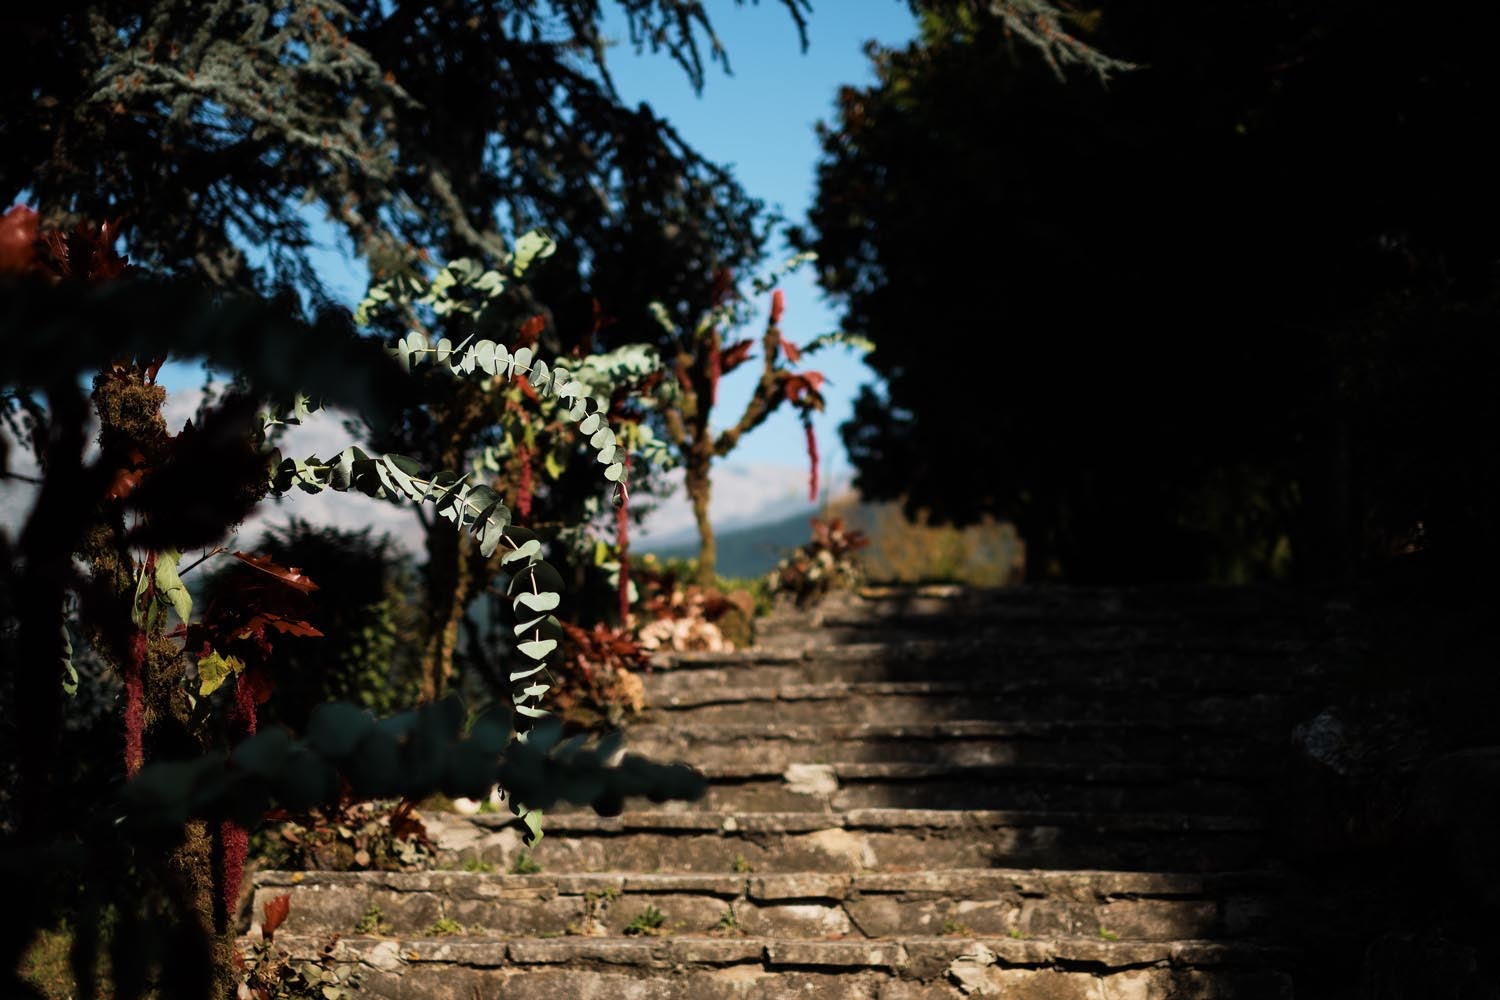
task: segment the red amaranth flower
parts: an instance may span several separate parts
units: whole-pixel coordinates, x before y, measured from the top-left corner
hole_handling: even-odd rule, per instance
[[[616,510],[617,543],[620,555],[619,586],[619,607],[622,625],[629,619],[629,580],[628,493],[622,493],[621,501]],[[631,459],[627,453],[624,460],[625,479],[629,475]]]
[[[809,498],[812,502],[817,500],[819,489],[819,455],[816,434],[810,415],[804,410],[803,419],[807,451],[810,462],[810,487]]]
[[[132,638],[124,675],[125,699],[124,722],[125,731],[124,764],[127,777],[134,777],[143,765],[144,695],[143,678],[147,647],[147,637],[144,630],[138,630]]]
[[[517,460],[519,464],[517,489],[515,500],[515,508],[521,518],[529,518],[531,514],[533,487],[533,474],[530,448],[523,444],[517,448]]]
[[[224,819],[219,826],[219,848],[221,859],[219,893],[223,916],[226,926],[235,917],[248,849],[248,829]],[[237,742],[254,734],[257,730],[257,713],[255,691],[242,675],[234,684],[234,701],[229,714],[229,727],[232,738]]]

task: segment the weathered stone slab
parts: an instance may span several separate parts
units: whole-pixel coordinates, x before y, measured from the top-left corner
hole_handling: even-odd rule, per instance
[[[1176,945],[1128,944],[1072,939],[1037,941],[912,938],[879,942],[687,938],[646,940],[573,938],[503,942],[415,939],[396,942],[346,937],[334,946],[337,960],[361,964],[365,995],[420,1000],[478,996],[543,997],[542,987],[573,997],[627,996],[718,998],[757,996],[867,997],[871,1000],[952,1000],[966,996],[1016,996],[1055,1000],[1097,1000],[1288,1000],[1291,995],[1286,977],[1275,969],[1273,952],[1187,942]],[[315,938],[277,940],[299,958],[313,958],[323,944]],[[640,993],[641,984],[650,984],[652,992]]]
[[[329,874],[295,885],[282,872],[259,875],[254,896],[257,907],[283,891],[292,892],[290,933],[350,933],[372,906],[389,934],[421,934],[440,918],[459,923],[467,932],[506,936],[622,934],[651,907],[663,915],[663,931],[673,933],[739,932],[770,937],[820,938],[853,934],[866,937],[1007,935],[1021,938],[1110,936],[1125,940],[1166,940],[1209,937],[1231,932],[1232,905],[1266,900],[1231,888],[1208,894],[1200,877],[1157,873],[1061,872],[985,869],[843,874],[811,872],[758,876],[723,874],[509,876],[468,873],[427,873],[395,879],[380,873]],[[386,887],[393,880],[406,886],[397,893]]]
[[[1255,866],[1261,851],[1261,824],[1256,818],[1124,814],[1105,816],[1035,812],[869,809],[835,813],[726,814],[716,813],[630,813],[607,819],[581,814],[548,815],[547,838],[529,854],[548,872],[616,872],[636,870],[647,857],[668,871],[702,873],[888,870],[893,871],[938,868],[1030,867],[1066,856],[1077,867],[1137,870],[1237,870]],[[449,863],[477,857],[508,870],[522,849],[520,829],[485,818],[488,832],[474,838],[469,819],[435,819],[432,828]]]

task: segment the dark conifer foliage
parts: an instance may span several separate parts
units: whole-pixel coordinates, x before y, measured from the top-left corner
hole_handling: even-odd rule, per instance
[[[821,255],[823,286],[847,306],[845,328],[877,342],[871,362],[886,384],[863,395],[844,433],[867,496],[894,498],[964,521],[990,510],[1018,519],[1038,572],[1052,563],[1071,579],[1246,579],[1292,572],[1323,578],[1412,547],[1485,557],[1500,541],[1493,527],[1500,475],[1488,437],[1497,424],[1500,198],[1488,123],[1500,92],[1500,67],[1490,50],[1498,19],[1484,4],[1315,3],[1198,3],[1110,2],[1069,22],[1098,48],[1140,67],[1102,82],[1091,72],[1057,75],[1001,26],[950,13],[925,19],[923,41],[905,50],[874,52],[878,84],[844,90],[825,138],[819,197],[806,242]]]
[[[219,284],[290,283],[321,297],[322,285],[309,264],[310,222],[325,215],[378,266],[395,267],[421,249],[441,258],[484,254],[525,229],[545,225],[569,251],[571,267],[553,266],[556,285],[571,290],[587,316],[588,295],[578,296],[580,273],[590,276],[585,291],[610,303],[613,316],[632,316],[652,297],[705,308],[713,270],[757,258],[763,239],[758,206],[724,170],[704,160],[646,106],[628,108],[615,93],[605,66],[604,0],[498,0],[431,4],[318,0],[195,3],[159,1],[21,5],[4,14],[0,29],[14,48],[0,71],[0,192],[29,192],[48,226],[124,215],[132,258],[155,268],[189,269]],[[728,62],[703,3],[620,0],[632,44],[669,54],[700,87],[710,64]],[[780,0],[801,28],[807,0]]]

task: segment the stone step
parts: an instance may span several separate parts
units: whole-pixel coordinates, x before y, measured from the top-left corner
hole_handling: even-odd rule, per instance
[[[764,774],[780,774],[793,765],[831,762],[897,762],[978,766],[1016,764],[1174,764],[1183,775],[1262,776],[1277,766],[1277,751],[1286,740],[1283,730],[1262,731],[1194,725],[1191,719],[1181,723],[1143,722],[1127,719],[1088,719],[1080,720],[946,721],[904,724],[819,722],[815,723],[633,725],[626,731],[626,749],[656,760],[681,760],[700,768],[759,767]]]
[[[664,654],[656,658],[653,670],[644,677],[648,701],[679,691],[706,688],[924,680],[947,681],[987,681],[1025,690],[1095,691],[1139,689],[1207,694],[1234,694],[1296,690],[1330,669],[1327,653],[1234,653],[1134,650],[1106,647],[1073,653],[1001,646],[993,642],[964,639],[858,643],[824,648]]]
[[[834,616],[813,629],[803,623],[761,619],[755,625],[756,649],[796,653],[872,644],[923,643],[961,638],[997,650],[1019,653],[1081,655],[1126,651],[1140,653],[1243,655],[1250,656],[1302,654],[1326,649],[1326,638],[1300,631],[1249,626],[1229,632],[1215,627],[1165,629],[1139,625],[1064,623],[1043,620],[1033,623],[998,623],[991,618],[885,620],[878,617]]]
[[[874,615],[940,616],[958,613],[990,615],[1002,619],[1038,619],[1063,622],[1090,621],[1126,621],[1153,624],[1188,622],[1215,624],[1247,622],[1263,626],[1271,622],[1322,628],[1329,610],[1283,591],[1249,588],[1157,585],[1147,586],[1099,586],[974,588],[955,585],[877,585],[831,595],[813,610],[816,618],[858,612]]]
[[[1238,697],[1299,692],[1326,670],[1317,663],[1295,663],[1268,657],[1251,662],[1244,658],[1224,662],[1197,656],[1176,657],[1163,664],[1138,664],[1125,657],[1051,661],[1045,665],[997,660],[979,653],[970,658],[932,658],[868,657],[843,659],[805,654],[790,662],[747,662],[712,665],[712,661],[678,662],[643,675],[647,703],[656,703],[670,697],[720,689],[806,687],[829,684],[928,682],[981,684],[1012,695],[1064,695],[1111,698],[1213,696]]]
[[[1126,812],[1177,812],[1219,814],[1262,814],[1267,800],[1263,781],[1208,775],[1186,775],[1180,767],[1163,765],[1071,763],[1062,764],[976,765],[892,761],[795,764],[776,772],[752,761],[699,766],[710,782],[707,796],[695,803],[671,803],[666,808],[737,812],[821,811],[878,808],[963,810],[1026,810],[1107,814]]]
[[[1264,824],[1254,817],[1165,814],[1097,814],[948,810],[862,809],[843,812],[730,813],[699,811],[628,811],[612,818],[586,813],[549,813],[544,822],[545,838],[533,848],[524,849],[520,822],[506,814],[423,814],[445,864],[455,865],[473,857],[493,864],[501,871],[513,870],[523,850],[546,872],[613,872],[649,867],[662,872],[741,873],[911,871],[953,868],[1025,867],[1212,872],[1255,868],[1264,855]]]
[[[1274,694],[1168,697],[1152,692],[1124,698],[1093,694],[1071,695],[1019,691],[987,682],[911,681],[907,682],[835,683],[693,690],[670,694],[649,705],[640,722],[665,724],[778,722],[783,723],[830,722],[912,723],[938,720],[1130,718],[1134,720],[1231,727],[1272,724],[1298,715],[1292,698]]]
[[[1260,873],[1206,876],[1184,874],[980,869],[888,874],[645,874],[623,873],[502,875],[471,872],[262,872],[255,875],[253,914],[278,895],[290,894],[291,910],[282,930],[292,934],[356,934],[362,920],[378,922],[384,935],[423,936],[441,920],[452,921],[470,935],[531,936],[624,934],[652,906],[664,916],[663,930],[688,934],[726,933],[816,939],[832,937],[892,938],[910,934],[1017,937],[1107,935],[1110,939],[1162,941],[1184,938],[1255,939],[1277,929],[1267,893],[1278,894],[1279,880]]]
[[[796,997],[802,1000],[955,1000],[970,996],[1001,996],[1026,1000],[1139,1000],[1159,997],[1204,1000],[1291,1000],[1291,987],[1278,950],[1248,945],[1190,940],[1158,942],[1101,940],[1098,936],[1026,939],[911,936],[877,942],[838,940],[817,941],[675,935],[637,938],[576,937],[512,939],[458,937],[387,939],[351,936],[329,943],[326,938],[282,934],[275,943],[299,961],[315,960],[326,951],[332,962],[349,964],[360,975],[361,995],[392,1000],[461,1000],[500,996],[514,1000],[735,1000]]]

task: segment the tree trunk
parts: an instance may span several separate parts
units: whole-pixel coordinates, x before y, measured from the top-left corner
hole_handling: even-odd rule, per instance
[[[453,669],[453,662],[460,626],[464,616],[471,588],[471,575],[468,571],[471,554],[469,537],[443,520],[437,518],[427,536],[429,557],[428,574],[428,591],[430,604],[421,660],[421,698],[425,701],[433,701],[443,696]]]
[[[717,578],[716,567],[716,542],[710,516],[711,481],[710,476],[711,456],[701,455],[695,451],[689,457],[685,479],[700,537],[696,583],[705,587],[713,585]]]

